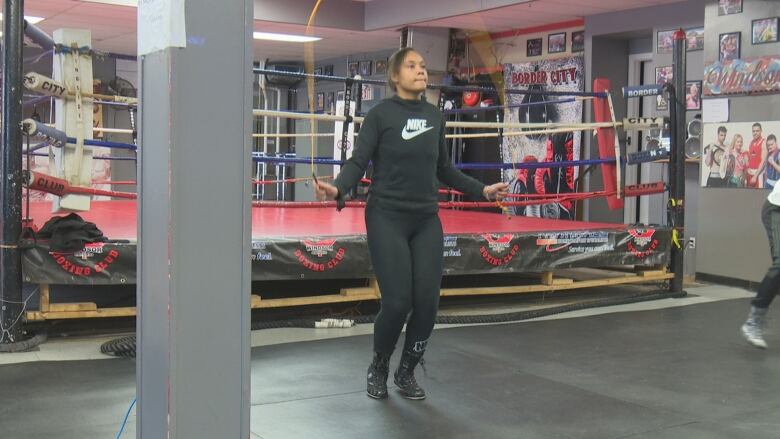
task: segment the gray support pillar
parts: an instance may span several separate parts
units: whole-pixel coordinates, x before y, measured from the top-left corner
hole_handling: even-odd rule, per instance
[[[250,145],[252,82],[251,58],[252,2],[248,0],[218,1],[208,0],[186,0],[186,48],[168,48],[140,57],[139,205],[138,300],[137,437],[181,439],[202,438],[249,438],[249,380],[250,260],[251,222],[250,189],[251,170]],[[139,25],[148,24],[139,13]]]

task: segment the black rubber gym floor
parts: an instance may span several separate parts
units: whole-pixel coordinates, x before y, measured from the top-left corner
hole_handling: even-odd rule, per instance
[[[388,400],[374,401],[365,396],[365,371],[370,358],[371,336],[362,336],[261,347],[252,351],[252,437],[267,439],[430,438],[752,438],[780,438],[780,337],[768,334],[769,351],[761,351],[747,345],[737,332],[749,306],[747,300],[731,300],[668,309],[524,323],[436,330],[427,353],[427,376],[419,369],[419,381],[429,394],[426,401],[408,401],[392,390]],[[32,363],[0,366],[0,438],[112,439],[134,394],[135,365],[132,360],[117,360]]]

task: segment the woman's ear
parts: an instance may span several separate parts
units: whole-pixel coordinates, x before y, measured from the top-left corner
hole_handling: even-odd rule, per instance
[[[397,85],[399,80],[399,74],[394,72],[390,74],[390,78],[391,82],[396,86],[397,89]]]

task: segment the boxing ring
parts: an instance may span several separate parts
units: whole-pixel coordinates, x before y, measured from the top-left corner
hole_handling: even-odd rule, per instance
[[[483,287],[442,288],[442,296],[484,295],[563,290],[616,284],[667,281],[675,276],[666,270],[682,232],[674,227],[598,223],[509,215],[511,208],[556,203],[574,203],[594,197],[605,197],[610,208],[621,208],[624,198],[667,193],[668,187],[662,182],[627,187],[621,180],[622,169],[629,164],[620,154],[616,130],[629,124],[615,120],[608,80],[595,79],[592,92],[556,93],[571,100],[591,101],[596,121],[589,123],[496,123],[447,121],[447,129],[487,129],[493,132],[446,134],[447,139],[560,134],[577,131],[596,134],[599,146],[599,159],[535,163],[454,163],[460,169],[497,169],[516,172],[523,169],[561,170],[601,165],[605,190],[587,193],[513,194],[505,201],[460,201],[461,194],[449,188],[441,188],[440,214],[444,231],[444,276],[457,281],[457,276],[481,275]],[[65,211],[77,211],[84,220],[95,224],[109,241],[89,243],[77,252],[54,252],[45,241],[28,240],[22,246],[23,280],[40,286],[38,309],[25,312],[28,321],[70,318],[133,316],[136,308],[99,308],[93,303],[55,303],[51,298],[51,285],[99,286],[136,284],[137,278],[137,194],[91,187],[136,184],[131,182],[92,181],[66,175],[47,175],[27,170],[24,177],[27,190],[51,193],[56,200],[27,202],[28,227],[42,226],[62,207],[58,201],[67,197],[86,197],[86,209],[70,203]],[[252,212],[252,281],[261,285],[265,281],[338,280],[363,280],[363,286],[343,288],[339,294],[314,294],[303,297],[263,298],[263,291],[253,291],[251,308],[268,308],[368,300],[378,300],[380,292],[372,273],[363,220],[365,201],[355,197],[340,213],[332,202],[254,201]],[[253,137],[311,137],[313,147],[308,157],[285,153],[255,152],[252,157],[258,168],[272,165],[311,164],[313,173],[316,165],[340,165],[347,157],[343,148],[340,157],[315,157],[314,141],[317,121],[359,125],[362,120],[349,106],[352,86],[373,81],[257,69],[255,74],[295,75],[310,79],[341,81],[345,84],[346,103],[343,115],[334,115],[254,109],[254,117],[299,119],[311,121],[312,133],[254,133]],[[28,143],[25,154],[60,155],[82,164],[81,155],[92,146],[137,151],[142,146],[69,137],[63,130],[28,120],[23,124]],[[33,91],[65,100],[99,99],[123,105],[136,105],[135,101],[126,97],[72,93],[70,86],[36,74],[28,74],[25,86]],[[576,268],[603,268],[621,267],[622,274],[582,280],[557,275],[558,270]],[[528,274],[538,280],[531,284],[491,285],[494,275]],[[254,186],[311,181],[310,177],[263,181],[259,171]],[[492,92],[481,87],[429,86],[443,90]],[[203,247],[203,258],[220,258]],[[650,120],[646,126],[657,128],[664,121]],[[110,196],[111,200],[88,200],[95,196]],[[346,145],[347,129],[342,129],[341,138]],[[31,138],[43,142],[33,147],[29,143]],[[35,151],[48,147],[48,154]],[[119,134],[135,134],[117,129]],[[223,232],[215,225],[214,234]],[[494,212],[473,210],[491,208]],[[112,158],[96,156],[95,160]],[[110,132],[110,128],[94,129]]]
[[[672,276],[662,268],[668,263],[671,240],[670,228],[631,227],[626,225],[507,216],[496,213],[443,209],[440,213],[444,231],[444,276],[483,275],[486,286],[479,288],[444,288],[442,296],[515,293],[560,290],[624,283],[659,282]],[[252,281],[289,281],[331,279],[366,279],[366,288],[345,288],[341,293],[287,298],[263,299],[261,291],[253,293],[252,308],[263,308],[379,299],[379,293],[373,280],[362,208],[347,208],[340,212],[331,207],[263,207],[253,209],[252,234]],[[136,202],[131,200],[95,201],[92,209],[80,215],[87,221],[94,222],[113,242],[88,244],[81,252],[66,254],[51,252],[43,243],[24,251],[23,258],[25,282],[41,285],[46,291],[51,284],[81,285],[122,285],[136,283]],[[99,309],[91,303],[71,304],[42,303],[39,310],[27,312],[28,321],[77,317],[109,317],[134,315],[133,308]],[[580,281],[552,276],[556,270],[565,268],[631,266],[637,269],[636,273],[596,280]],[[489,286],[490,275],[507,273],[534,273],[540,275],[538,284],[510,286]],[[39,224],[51,216],[51,203],[39,202],[31,206],[32,218]],[[219,258],[204,247],[203,258]]]

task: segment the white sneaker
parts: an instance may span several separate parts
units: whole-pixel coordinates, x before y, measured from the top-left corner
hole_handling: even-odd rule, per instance
[[[749,321],[742,325],[741,330],[742,334],[747,341],[752,345],[758,348],[765,349],[769,348],[763,337],[762,331],[759,327],[750,324],[750,321]]]

